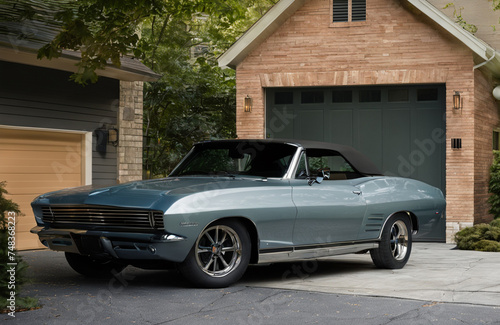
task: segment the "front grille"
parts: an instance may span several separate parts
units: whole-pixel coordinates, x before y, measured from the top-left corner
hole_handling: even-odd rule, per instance
[[[95,206],[85,205],[83,206],[48,206],[42,207],[43,216],[43,222],[49,224],[53,227],[77,226],[81,225],[87,228],[98,228],[103,229],[112,228],[143,229],[147,230],[156,229],[160,230],[164,228],[163,217],[163,212],[143,209],[133,209],[116,207],[102,206]]]

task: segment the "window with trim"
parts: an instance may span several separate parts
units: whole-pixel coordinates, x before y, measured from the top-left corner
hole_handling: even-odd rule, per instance
[[[332,23],[345,22],[353,22],[366,21],[366,0],[331,0],[332,6]]]

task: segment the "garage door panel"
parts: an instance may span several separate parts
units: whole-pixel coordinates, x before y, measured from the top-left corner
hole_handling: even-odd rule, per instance
[[[268,137],[283,138],[293,138],[294,130],[294,125],[293,121],[296,117],[294,110],[283,107],[277,108],[273,107],[271,111],[271,116],[267,119],[266,124],[266,133]]]
[[[383,172],[389,175],[402,175],[405,167],[404,160],[409,154],[411,150],[411,136],[410,132],[411,128],[411,113],[409,109],[394,109],[384,111],[383,126],[383,167]]]
[[[7,190],[11,199],[18,204],[23,215],[17,217],[16,234],[17,249],[30,249],[43,247],[35,237],[28,231],[36,225],[31,208],[31,201],[37,196],[44,193],[70,187],[81,186],[83,177],[82,162],[83,135],[58,132],[5,129],[0,129],[0,181],[7,181]]]
[[[324,135],[324,130],[323,132],[324,124],[324,114],[323,109],[312,109],[308,110],[301,110],[297,111],[297,118],[294,120],[295,124],[294,134],[301,139],[308,140],[317,140],[318,138],[323,139]]]
[[[353,146],[353,110],[328,110],[326,113],[325,124],[324,130],[325,128],[326,141],[346,145]]]
[[[371,109],[367,110],[359,110],[359,119],[357,131],[357,148],[362,152],[371,158],[371,159],[379,168],[383,166],[382,145],[382,109]]]

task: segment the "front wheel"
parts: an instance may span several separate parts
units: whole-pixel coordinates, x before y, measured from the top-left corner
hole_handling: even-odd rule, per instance
[[[408,216],[402,215],[393,215],[387,222],[382,232],[381,240],[377,249],[373,249],[370,251],[371,257],[375,265],[380,268],[393,269],[399,269],[404,267],[410,256],[412,245],[412,235]]]
[[[212,225],[206,228],[198,237],[194,245],[185,261],[179,265],[180,272],[187,280],[200,287],[215,288],[226,287],[239,280],[244,273],[249,263],[251,252],[251,244],[250,237],[247,230],[238,222],[229,220]]]

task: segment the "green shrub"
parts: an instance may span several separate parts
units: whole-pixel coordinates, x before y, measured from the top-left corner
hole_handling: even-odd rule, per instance
[[[481,240],[479,241],[473,245],[474,250],[479,251],[498,252],[500,252],[500,242],[496,241],[488,240]]]
[[[36,302],[34,298],[26,297],[19,297],[21,287],[26,281],[25,272],[28,266],[18,254],[13,245],[9,245],[9,239],[14,232],[13,225],[8,222],[13,220],[8,218],[13,212],[17,217],[21,215],[18,205],[3,196],[8,193],[5,189],[6,182],[0,182],[0,302],[0,312],[13,312],[12,309],[7,308],[10,304],[8,299],[15,299],[15,306],[16,310],[31,309]],[[15,267],[15,271],[14,281],[11,280],[11,273],[8,271]],[[14,296],[10,295],[14,292]]]
[[[490,168],[490,172],[489,191],[491,195],[488,200],[489,205],[490,203],[490,208],[489,212],[493,215],[495,219],[500,218],[500,151],[494,151],[494,160]]]
[[[463,229],[455,234],[455,240],[459,249],[466,250],[472,250],[496,252],[500,252],[500,219],[496,219],[489,224],[479,224]]]

